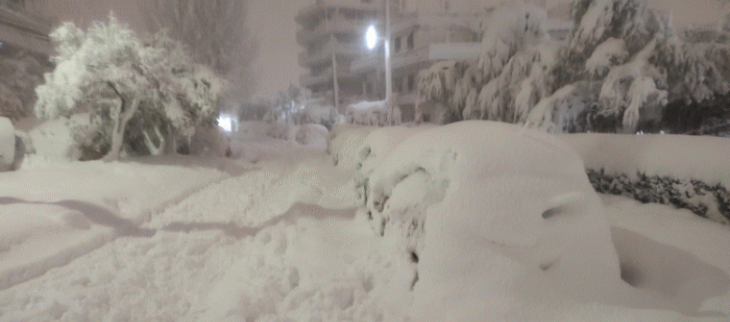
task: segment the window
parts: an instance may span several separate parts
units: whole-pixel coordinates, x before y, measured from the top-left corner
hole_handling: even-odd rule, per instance
[[[401,45],[401,40],[400,36],[399,36],[395,38],[394,43],[394,52],[396,53],[400,51]]]
[[[410,74],[408,77],[408,91],[414,91],[415,89],[415,74]]]
[[[403,79],[399,77],[397,78],[395,78],[393,91],[397,93],[398,93],[402,92],[403,88]]]
[[[409,49],[413,49],[414,47],[414,33],[412,30],[407,39],[407,48]]]

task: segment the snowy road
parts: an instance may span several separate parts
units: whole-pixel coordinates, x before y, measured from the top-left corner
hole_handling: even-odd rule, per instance
[[[293,155],[257,164],[252,171],[209,185],[152,217],[136,229],[140,234],[125,234],[63,266],[52,269],[42,276],[0,292],[0,321],[107,321],[254,320],[269,315],[286,316],[298,321],[297,315],[320,316],[326,319],[353,319],[357,306],[373,288],[372,263],[385,263],[381,241],[374,237],[366,224],[355,219],[354,192],[350,185],[351,173],[333,167],[325,154],[300,151]]]

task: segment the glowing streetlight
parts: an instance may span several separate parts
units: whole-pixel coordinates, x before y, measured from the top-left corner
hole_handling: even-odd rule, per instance
[[[384,50],[386,89],[386,95],[385,100],[390,109],[389,119],[389,123],[393,126],[393,121],[394,105],[392,101],[392,81],[390,61],[390,51],[389,42],[391,34],[390,29],[390,0],[385,0],[385,25]],[[370,25],[366,31],[366,35],[365,35],[367,47],[371,50],[375,47],[378,39],[377,33],[374,26]]]
[[[377,42],[377,33],[374,26],[370,25],[367,30],[366,33],[366,44],[368,48],[368,49],[372,50],[375,46]]]

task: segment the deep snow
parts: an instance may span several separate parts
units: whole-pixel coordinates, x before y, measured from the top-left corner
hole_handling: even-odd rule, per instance
[[[480,188],[502,190],[502,206],[538,204],[540,200],[571,201],[547,196],[575,188],[587,195],[591,218],[604,218],[592,223],[571,221],[574,231],[557,224],[555,238],[575,244],[564,244],[572,263],[603,261],[618,257],[623,275],[601,282],[584,273],[571,282],[570,273],[583,273],[577,265],[556,266],[558,274],[545,274],[529,254],[550,254],[548,245],[528,233],[545,230],[539,225],[511,222],[510,216],[480,218],[503,224],[510,229],[496,229],[485,222],[449,220],[464,214],[433,216],[426,227],[426,246],[415,262],[402,235],[393,234],[378,235],[370,226],[355,189],[355,169],[359,163],[370,175],[397,169],[375,164],[381,162],[405,163],[440,138],[474,136],[485,128],[473,127],[464,132],[452,129],[388,129],[380,133],[371,128],[348,126],[336,130],[328,145],[338,161],[337,167],[323,145],[307,146],[246,133],[233,136],[231,143],[238,161],[168,157],[114,163],[34,162],[25,170],[0,174],[0,219],[9,223],[1,225],[0,265],[20,265],[40,275],[0,287],[0,321],[242,321],[467,321],[483,321],[486,316],[505,321],[726,321],[730,311],[730,233],[726,227],[701,219],[687,211],[659,205],[642,205],[621,197],[591,195],[578,173],[581,162],[569,148],[557,156],[539,142],[521,148],[544,151],[544,157],[536,160],[521,159],[522,166],[537,165],[530,173],[563,179],[552,167],[564,169],[574,183],[531,188],[532,182],[499,177],[482,183],[464,167],[440,173],[454,178],[438,212],[448,214],[451,206],[480,211],[486,209]],[[512,154],[492,153],[485,159],[464,158],[471,164],[489,165],[489,159],[509,168]],[[42,265],[22,262],[31,254],[21,248],[46,249],[53,259]],[[616,249],[581,254],[595,240],[604,248],[609,237]],[[375,153],[367,163],[360,162],[363,141]],[[466,146],[450,147],[479,157],[479,151]],[[597,228],[597,236],[579,232],[586,225]],[[418,188],[424,178],[414,175],[411,184]],[[505,250],[524,243],[523,253]],[[404,153],[397,142],[410,137]],[[491,140],[510,135],[497,130]],[[501,241],[505,245],[484,247],[490,241]],[[564,287],[574,281],[579,292]],[[548,137],[549,145],[566,146]],[[576,232],[572,241],[561,233]],[[398,200],[394,188],[391,203]],[[77,248],[73,240],[85,241]],[[398,141],[385,133],[398,134]]]

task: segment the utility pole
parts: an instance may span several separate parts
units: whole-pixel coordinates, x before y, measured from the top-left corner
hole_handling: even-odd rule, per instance
[[[339,105],[339,95],[338,74],[337,67],[336,52],[337,48],[335,34],[331,35],[330,45],[332,52],[332,62],[333,82],[334,106],[338,113],[340,112]]]
[[[386,88],[386,96],[385,100],[388,105],[390,109],[389,122],[392,126],[394,123],[394,104],[392,101],[392,75],[390,63],[390,45],[391,35],[390,22],[391,4],[391,0],[385,0],[385,36],[384,45]]]

